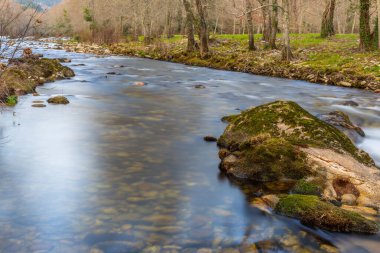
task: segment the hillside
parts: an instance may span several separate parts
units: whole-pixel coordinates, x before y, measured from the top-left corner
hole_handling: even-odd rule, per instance
[[[34,6],[38,6],[40,8],[44,9],[48,7],[52,7],[62,1],[60,0],[16,0],[20,3],[24,5],[30,5],[30,4]]]

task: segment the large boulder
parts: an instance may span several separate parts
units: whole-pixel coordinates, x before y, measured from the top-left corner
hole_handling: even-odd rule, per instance
[[[259,181],[270,181],[277,180],[282,177],[297,179],[313,174],[313,169],[309,161],[306,149],[311,148],[325,149],[332,152],[350,156],[360,163],[366,166],[374,166],[374,162],[368,154],[358,149],[346,135],[333,126],[315,117],[293,102],[283,101],[279,101],[243,111],[240,115],[229,116],[224,118],[229,124],[224,133],[217,142],[222,149],[220,155],[222,159],[221,168],[228,173],[237,177]]]
[[[219,155],[221,160],[220,169],[232,180],[250,184],[257,182],[273,182],[277,184],[283,182],[295,182],[292,184],[286,183],[290,188],[278,190],[277,194],[289,193],[299,196],[313,196],[312,200],[317,199],[326,216],[333,206],[328,203],[357,205],[377,211],[380,207],[380,170],[376,167],[372,158],[365,152],[357,148],[349,137],[335,127],[350,128],[351,124],[347,116],[343,118],[347,124],[336,125],[331,122],[327,123],[310,114],[296,103],[287,101],[277,101],[244,111],[238,115],[224,117],[223,121],[228,123],[226,130],[218,140],[218,144],[220,148]],[[335,231],[369,232],[373,231],[362,231],[353,225],[347,225],[347,229],[343,229],[341,224],[337,224],[333,229],[317,223],[312,225]],[[336,211],[340,215],[346,215],[347,219],[358,218],[341,211]],[[279,210],[278,213],[301,219],[301,215],[291,215]],[[267,192],[263,194],[276,194],[274,190]]]

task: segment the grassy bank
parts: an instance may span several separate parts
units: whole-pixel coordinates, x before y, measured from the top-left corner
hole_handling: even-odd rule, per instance
[[[47,82],[52,82],[56,80],[73,77],[75,74],[71,69],[62,65],[57,59],[35,58],[19,58],[10,60],[9,65],[5,67],[0,73],[0,105],[4,105],[13,106],[17,104],[18,100],[18,96],[34,93],[37,86],[42,85]]]
[[[186,53],[186,37],[176,36],[170,39],[160,39],[149,45],[144,44],[142,38],[137,42],[131,42],[99,47],[76,43],[74,42],[66,44],[66,49],[82,52],[101,53],[108,53],[141,57],[220,69],[236,71],[268,76],[282,77],[292,79],[303,80],[318,83],[365,89],[380,92],[380,51],[370,52],[361,52],[358,48],[358,35],[337,35],[328,39],[321,39],[318,34],[292,35],[292,48],[296,59],[289,63],[281,61],[281,51],[265,49],[265,45],[261,40],[261,35],[256,36],[257,51],[251,52],[247,50],[247,35],[221,35],[213,36],[210,41],[210,55],[206,58],[201,58],[199,53]],[[280,37],[277,44],[281,44]]]

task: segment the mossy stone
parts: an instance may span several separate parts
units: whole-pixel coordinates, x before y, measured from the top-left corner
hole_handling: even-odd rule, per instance
[[[62,96],[56,96],[51,98],[50,97],[47,101],[48,103],[55,104],[63,104],[65,105],[70,103],[68,99],[66,97]]]
[[[314,226],[323,229],[336,232],[353,232],[373,234],[379,232],[379,226],[376,222],[368,220],[359,214],[339,208],[330,203],[325,202],[321,200],[316,196],[295,194],[293,195],[289,195],[281,196],[279,201],[274,210],[279,214],[298,219],[305,225]]]
[[[287,101],[277,101],[244,111],[239,115],[235,115],[222,118],[229,123],[224,133],[219,139],[218,144],[223,147],[228,148],[236,144],[249,143],[252,138],[259,135],[268,135],[272,138],[281,138],[296,146],[303,147],[313,147],[329,149],[333,150],[339,153],[348,153],[362,163],[371,166],[375,164],[368,154],[358,149],[348,137],[336,128],[324,122],[306,111],[295,102]]]

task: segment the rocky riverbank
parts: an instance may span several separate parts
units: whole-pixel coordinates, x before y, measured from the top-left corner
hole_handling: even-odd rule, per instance
[[[20,58],[10,60],[8,65],[4,65],[0,74],[0,101],[8,105],[15,105],[17,102],[17,97],[23,95],[30,93],[35,93],[36,86],[42,85],[47,82],[52,82],[58,80],[72,77],[75,75],[73,70],[67,67],[62,65],[58,59],[51,59],[41,58],[37,56],[30,56],[26,57]]]
[[[268,196],[266,191],[252,195],[262,195],[261,202],[254,198],[252,202],[256,204],[261,203],[268,204],[276,213],[299,219],[305,224],[332,231],[345,232],[378,233],[380,225],[374,221],[379,221],[380,197],[380,172],[369,155],[355,146],[349,137],[332,125],[325,122],[310,114],[294,102],[279,101],[253,108],[236,115],[225,117],[224,121],[229,123],[224,133],[217,142],[220,148],[219,156],[222,161],[220,168],[227,175],[235,180],[242,181],[246,184],[251,184],[255,182],[281,184],[286,186],[276,193],[273,189]],[[358,131],[348,119],[344,118],[348,129]],[[343,121],[338,126],[344,126]]]
[[[186,40],[164,41],[159,40],[150,45],[145,45],[141,42],[133,42],[101,46],[94,44],[67,42],[63,44],[62,49],[83,53],[91,53],[101,55],[106,55],[111,54],[147,58],[186,64],[196,66],[208,67],[217,69],[235,71],[249,73],[258,75],[278,77],[300,80],[323,84],[364,89],[380,93],[380,78],[378,70],[379,58],[376,53],[369,55],[361,53],[351,48],[351,50],[347,49],[347,45],[352,45],[344,40],[329,42],[328,46],[324,45],[318,45],[314,47],[305,46],[294,49],[295,60],[291,62],[285,62],[281,60],[281,50],[260,50],[253,52],[247,51],[245,43],[231,39],[224,39],[216,38],[210,41],[211,52],[208,56],[203,58],[197,53],[186,53]]]

